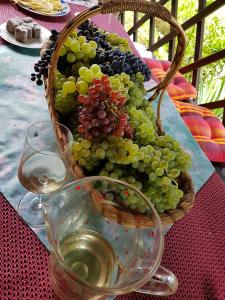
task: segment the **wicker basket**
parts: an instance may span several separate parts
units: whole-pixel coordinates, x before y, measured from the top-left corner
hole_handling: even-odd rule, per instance
[[[133,0],[102,0],[98,5],[84,11],[69,21],[59,35],[49,66],[48,72],[48,76],[45,80],[46,96],[52,121],[55,125],[58,118],[54,103],[54,90],[53,85],[61,46],[73,31],[86,20],[100,13],[103,14],[130,11],[140,12],[146,14],[150,17],[156,17],[170,24],[176,30],[178,38],[178,43],[175,55],[172,63],[164,79],[157,86],[153,88],[154,92],[149,101],[153,101],[158,95],[159,97],[157,112],[156,123],[159,135],[163,135],[164,133],[160,119],[160,107],[166,88],[177,71],[183,58],[186,44],[186,39],[183,30],[166,8],[157,3],[143,0],[139,1]],[[179,178],[179,186],[184,193],[184,195],[176,209],[167,211],[159,214],[162,222],[164,226],[170,225],[184,216],[192,207],[194,200],[194,187],[190,175],[186,173],[182,173]],[[143,215],[133,214],[126,211],[121,211],[114,207],[110,207],[107,204],[107,207],[98,206],[104,215],[110,219],[125,225],[135,227],[143,227],[141,228],[152,226],[153,222],[149,217]],[[84,172],[78,164],[73,161],[70,166],[75,178],[81,178],[85,176]],[[59,143],[63,148],[62,138],[62,134],[56,126],[55,127],[56,132],[59,139]]]

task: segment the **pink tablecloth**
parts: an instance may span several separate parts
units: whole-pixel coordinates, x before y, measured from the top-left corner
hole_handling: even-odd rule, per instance
[[[48,17],[36,15],[29,12],[29,16],[37,20],[39,24],[49,29],[50,30],[54,29],[58,30],[58,31],[62,29],[67,21],[74,17],[74,14],[81,11],[85,9],[84,7],[77,5],[70,4],[71,10],[69,14],[63,17]],[[112,17],[102,17],[102,15],[98,15],[92,18],[93,22],[97,24],[99,28],[113,33],[116,27],[116,33],[123,37],[128,37],[128,36],[119,22],[116,18]],[[9,4],[10,0],[0,0],[0,24],[7,21],[8,18],[16,16],[25,16],[26,11],[22,9],[15,6]],[[4,43],[4,42],[0,37],[0,45]],[[136,50],[132,45],[133,51],[137,54]]]
[[[224,216],[225,206],[225,186],[218,176],[214,174],[197,195],[194,207],[186,217],[174,225],[167,235],[165,241],[165,250],[162,264],[172,270],[179,277],[179,288],[176,295],[161,299],[168,300],[225,300],[225,294],[225,220]],[[0,277],[0,300],[42,300],[57,299],[49,285],[47,266],[49,253],[29,228],[23,223],[14,210],[4,198],[0,194],[0,264],[1,268]],[[118,297],[117,300],[151,300],[160,298],[148,295],[134,294]]]

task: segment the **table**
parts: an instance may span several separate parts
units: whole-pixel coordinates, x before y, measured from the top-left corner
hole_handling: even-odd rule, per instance
[[[225,252],[224,230],[225,226],[224,212],[225,200],[225,187],[223,183],[215,173],[213,175],[196,196],[196,202],[193,210],[182,220],[176,223],[166,236],[164,258],[162,264],[172,270],[178,277],[180,284],[178,292],[173,296],[163,299],[174,299],[179,300],[188,299],[192,300],[205,299],[225,299],[224,283],[225,281],[225,265],[223,252]],[[0,261],[1,268],[0,283],[0,299],[4,300],[21,299],[57,299],[49,286],[47,270],[48,252],[37,238],[32,232],[19,218],[15,211],[4,198],[0,195],[0,238],[1,242],[0,247],[1,252]],[[22,11],[17,12],[8,3],[8,1],[2,1],[0,5],[1,21],[5,20],[9,17],[16,15],[22,15]],[[43,16],[38,20],[40,24],[49,28],[53,28],[61,29],[70,15],[52,24],[53,20],[48,19],[48,22]],[[130,295],[118,297],[118,299],[158,299],[158,297],[137,294],[134,293]],[[98,19],[98,20],[107,31],[107,23]],[[71,13],[81,8],[72,5]],[[113,26],[117,25],[117,21],[112,18]]]
[[[179,280],[179,288],[176,295],[161,299],[168,300],[225,300],[225,294],[224,286],[225,278],[225,263],[224,259],[225,241],[224,236],[225,220],[224,216],[225,198],[225,188],[223,183],[215,173],[197,195],[196,202],[194,208],[186,217],[174,225],[165,238],[165,249],[162,264],[172,270],[177,276]],[[47,268],[48,260],[48,252],[26,224],[23,223],[14,210],[4,198],[0,195],[0,238],[1,242],[0,247],[0,263],[1,267],[0,280],[0,300],[48,300],[52,299],[57,300],[49,285]],[[155,300],[160,298],[147,295],[134,294],[126,295],[117,298],[117,300]]]

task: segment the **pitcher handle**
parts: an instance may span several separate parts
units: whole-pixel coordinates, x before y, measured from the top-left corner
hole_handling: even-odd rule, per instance
[[[137,292],[147,294],[162,296],[167,296],[172,294],[176,292],[178,287],[178,280],[177,278],[172,272],[165,268],[161,266],[160,265],[158,269],[156,272],[149,282],[148,282],[143,286],[137,290],[135,291]]]

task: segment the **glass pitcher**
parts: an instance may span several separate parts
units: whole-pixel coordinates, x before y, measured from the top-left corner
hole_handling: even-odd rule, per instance
[[[114,296],[128,293],[133,291],[157,295],[169,295],[177,291],[178,281],[174,274],[160,266],[163,251],[164,241],[161,221],[155,209],[151,203],[138,189],[122,181],[100,176],[82,178],[67,185],[50,195],[43,205],[46,226],[48,237],[51,247],[51,253],[49,263],[50,282],[55,292],[61,300],[88,300],[107,299]],[[153,220],[151,228],[139,228],[138,223],[130,222],[129,204],[136,208],[137,212],[145,212]]]

